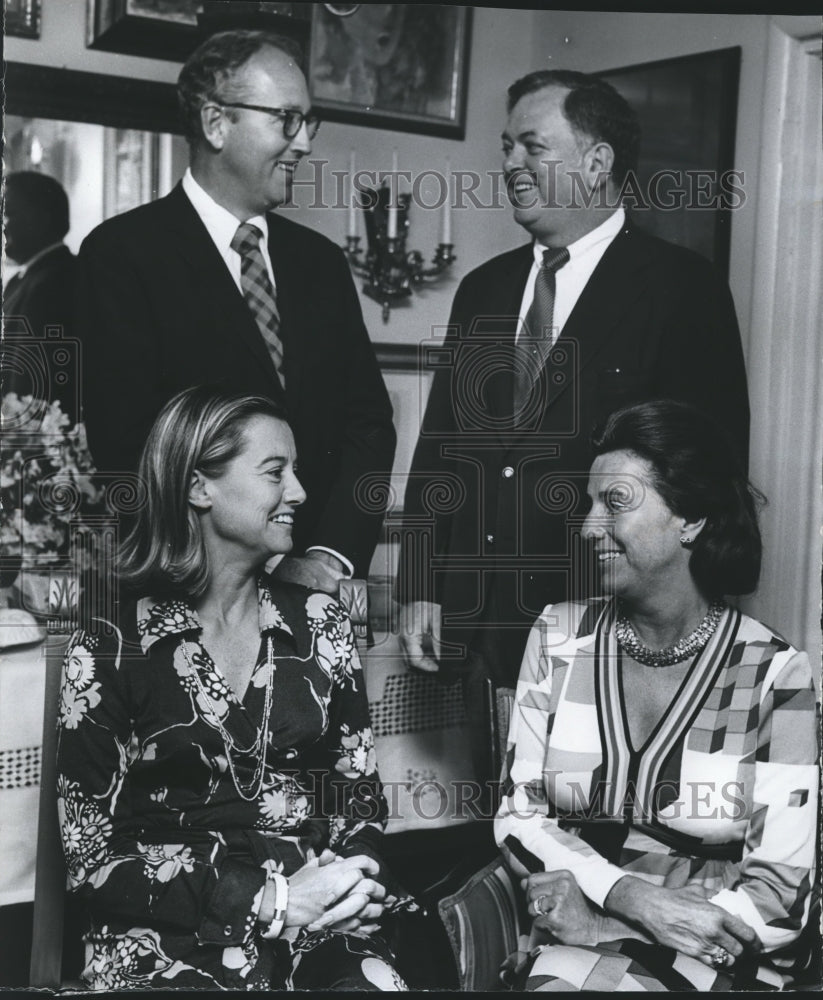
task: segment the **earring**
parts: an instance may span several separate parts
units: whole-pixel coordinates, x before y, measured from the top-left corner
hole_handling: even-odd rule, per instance
[[[679,538],[681,545],[688,545],[692,543],[692,539],[684,535]]]

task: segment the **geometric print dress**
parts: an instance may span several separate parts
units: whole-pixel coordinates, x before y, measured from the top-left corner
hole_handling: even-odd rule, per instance
[[[388,807],[378,777],[363,674],[346,612],[334,598],[290,584],[261,583],[258,588],[260,650],[246,693],[238,700],[202,644],[199,618],[185,597],[128,601],[116,605],[111,621],[97,619],[73,636],[66,654],[59,718],[58,811],[70,886],[82,899],[89,918],[83,981],[92,989],[316,989],[335,978],[345,989],[404,990],[382,937],[287,929],[276,942],[263,941],[256,918],[268,872],[291,874],[328,846],[339,855],[367,854],[377,859]],[[259,795],[250,794],[261,753],[251,753],[263,717],[271,640],[273,677],[270,719]],[[390,893],[388,910],[415,907],[382,867],[380,877]],[[238,794],[230,764],[248,797]]]
[[[546,607],[531,630],[517,685],[503,777],[503,796],[495,821],[495,837],[517,879],[531,872],[569,870],[589,902],[600,912],[611,887],[626,873],[663,887],[701,886],[709,901],[737,915],[755,930],[764,948],[758,956],[719,971],[631,930],[626,938],[590,946],[563,945],[534,925],[504,965],[503,980],[518,989],[551,991],[782,990],[809,961],[809,913],[816,883],[819,758],[816,696],[808,657],[761,623],[728,606],[708,645],[695,657],[671,705],[641,748],[631,746],[621,674],[621,652],[614,635],[615,603],[611,598]]]

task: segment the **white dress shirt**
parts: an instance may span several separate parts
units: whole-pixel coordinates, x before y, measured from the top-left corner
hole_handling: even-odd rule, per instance
[[[623,228],[625,223],[625,210],[621,207],[599,226],[567,247],[571,259],[555,274],[556,284],[553,319],[553,343],[557,339],[587,283],[608,247]],[[533,300],[536,277],[543,262],[543,254],[547,247],[535,241],[533,249],[534,261],[527,280],[520,308],[517,334],[518,338],[524,326],[524,321]]]
[[[265,215],[260,215],[247,219],[239,219],[211,197],[194,178],[189,167],[182,178],[182,186],[184,191],[207,230],[238,288],[242,293],[241,278],[241,255],[231,248],[231,243],[240,224],[246,222],[258,228],[262,234],[259,244],[272,286],[276,291],[276,285],[268,249],[268,224]]]
[[[269,229],[265,214],[243,220],[239,219],[213,199],[193,177],[189,167],[182,178],[182,188],[207,230],[242,295],[241,274],[241,256],[230,246],[240,222],[246,222],[261,229],[260,248],[273,288],[277,290],[268,248]],[[337,551],[323,546],[310,546],[307,551],[325,551],[340,560],[348,577],[353,575],[354,568],[350,561]],[[270,572],[283,557],[278,555],[266,565]]]

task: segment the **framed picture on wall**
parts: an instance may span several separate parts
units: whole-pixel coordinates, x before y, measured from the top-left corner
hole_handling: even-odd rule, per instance
[[[321,115],[328,120],[455,138],[464,138],[471,20],[471,7],[440,4],[315,4],[310,47],[309,82],[313,103]]]
[[[87,0],[87,45],[91,48],[149,57],[176,60],[183,60],[196,44],[199,0]]]
[[[310,28],[312,3],[279,3],[268,0],[87,0],[87,45],[92,48],[182,62],[205,37],[217,31],[238,28],[267,29],[290,39],[303,62],[307,61],[308,37]]]
[[[599,76],[611,83],[636,110],[642,129],[636,187],[627,191],[630,214],[640,227],[666,240],[693,249],[714,262],[719,271],[728,277],[731,220],[734,209],[745,200],[742,175],[733,171],[741,48],[731,48],[597,72]]]
[[[10,36],[33,38],[40,38],[41,14],[41,0],[4,0],[4,33]]]

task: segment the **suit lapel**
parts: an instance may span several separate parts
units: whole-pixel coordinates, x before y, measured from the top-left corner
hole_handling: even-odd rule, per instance
[[[476,339],[487,339],[490,349],[495,351],[498,357],[513,351],[523,293],[533,261],[532,244],[527,244],[510,255],[504,262],[499,274],[487,285],[487,301],[472,303],[472,312],[475,317],[473,335]],[[486,396],[490,413],[496,418],[492,432],[505,448],[511,441],[511,425],[514,390],[512,366],[515,360],[512,355],[511,365],[501,364],[499,377],[488,378]]]
[[[279,387],[279,381],[272,360],[253,315],[243,299],[209,233],[179,183],[165,200],[168,212],[169,237],[173,248],[184,261],[191,273],[194,287],[202,289],[203,299],[207,301],[211,330],[217,330],[220,336],[230,335],[236,337],[240,345],[251,352],[257,362],[270,372],[272,383]]]
[[[305,314],[308,291],[308,277],[305,259],[297,264],[276,214],[270,212],[267,216],[269,231],[268,247],[276,286],[276,299],[281,324],[280,333],[284,348],[284,371],[287,399],[294,400],[299,397],[301,377],[303,369],[302,354],[306,341],[302,333],[301,317]]]
[[[551,355],[556,374],[564,377],[545,379],[546,393],[544,409],[549,409],[571,386],[596,356],[621,321],[626,310],[646,288],[642,273],[648,266],[649,258],[645,248],[639,245],[630,226],[626,226],[610,245],[584,288],[565,325]]]

